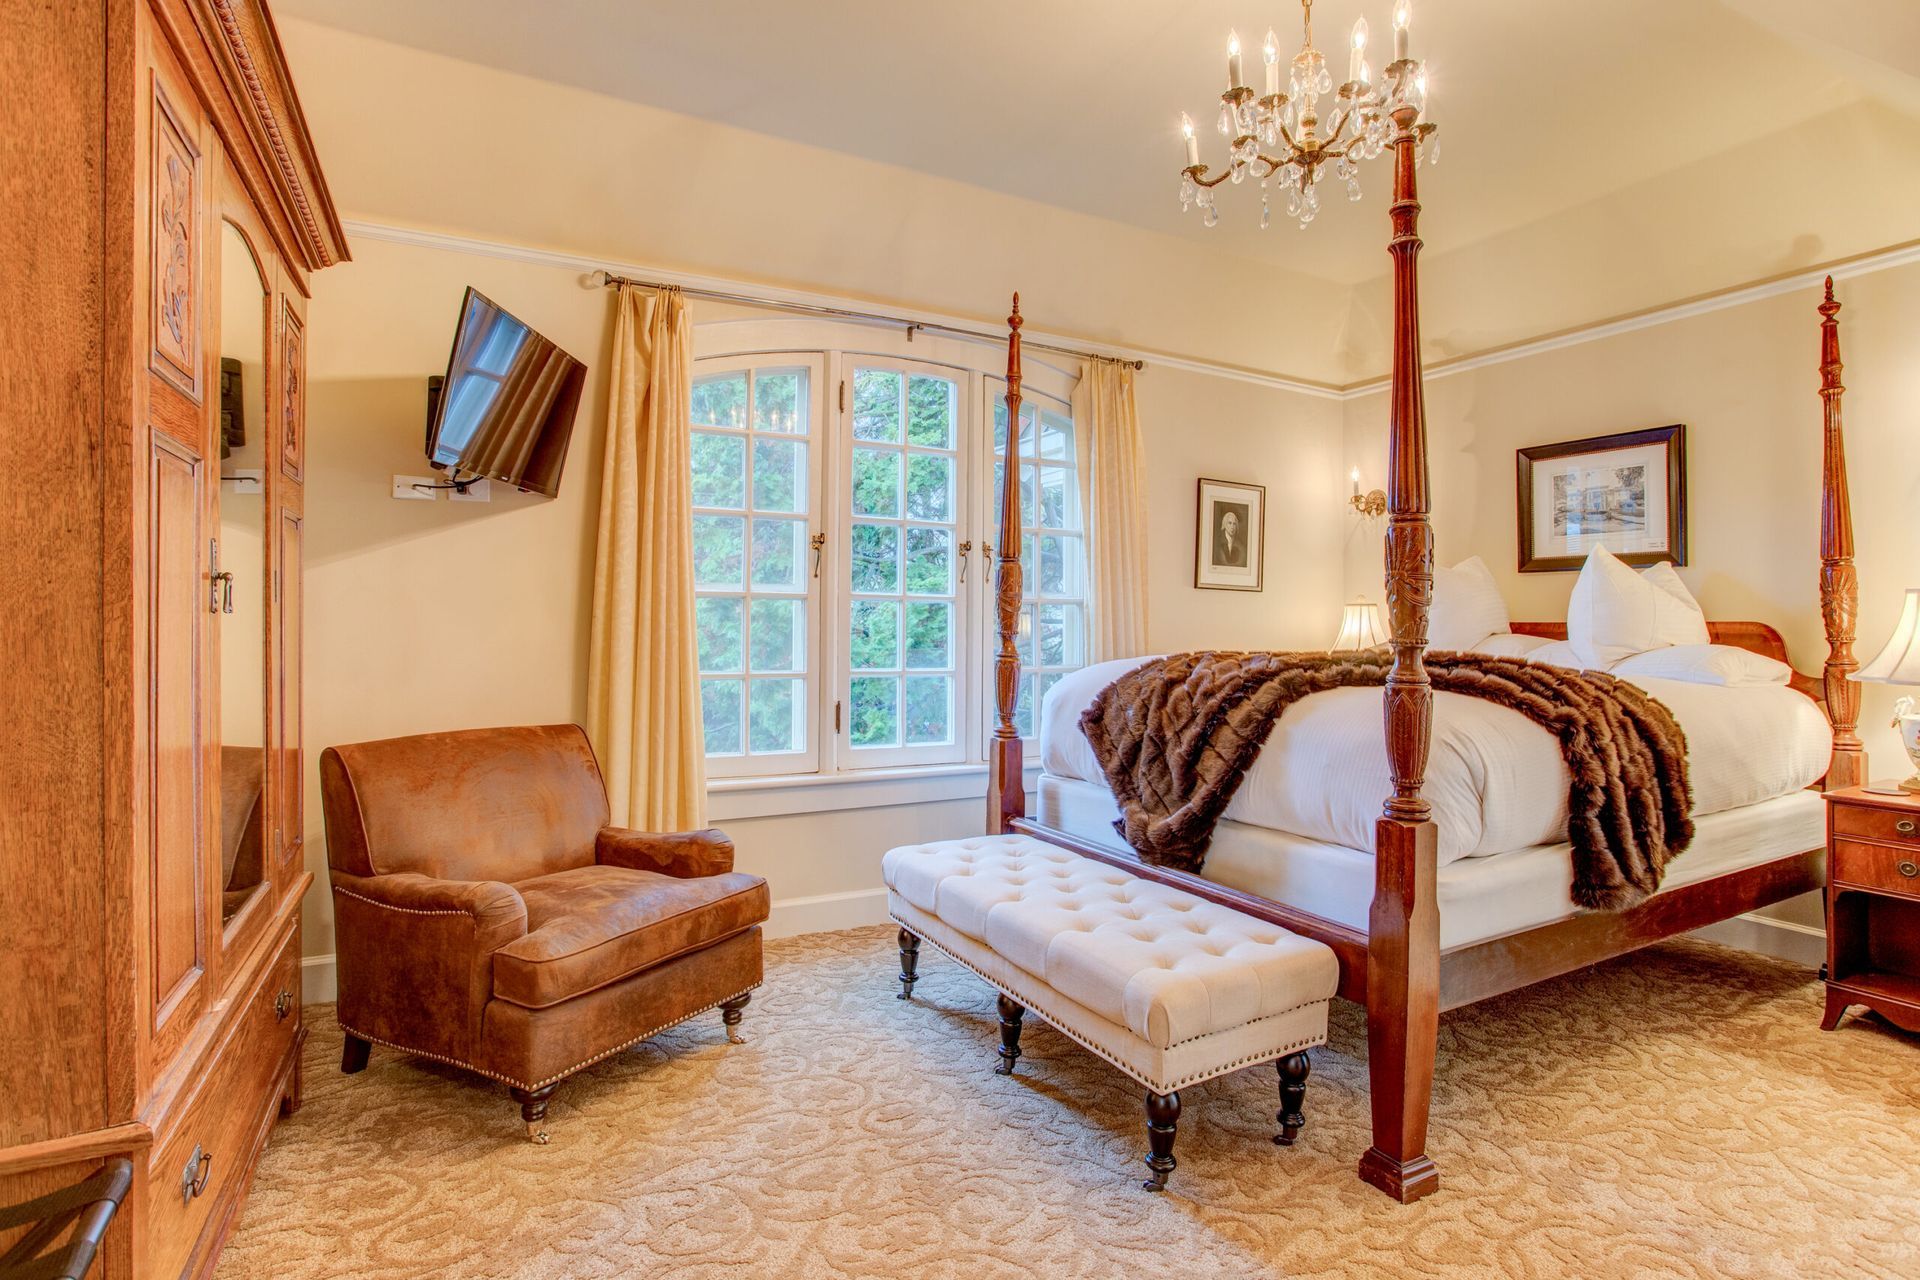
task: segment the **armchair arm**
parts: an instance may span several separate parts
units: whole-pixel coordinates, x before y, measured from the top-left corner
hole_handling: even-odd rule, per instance
[[[598,864],[651,871],[680,878],[695,878],[725,874],[733,870],[734,846],[725,833],[717,829],[672,833],[649,833],[614,827],[604,827],[597,833],[595,855]]]
[[[492,993],[491,963],[494,951],[527,932],[526,907],[519,893],[508,884],[488,881],[447,881],[416,874],[360,876],[334,869],[331,875],[334,899],[340,1021],[360,1035],[460,1062],[471,1062],[483,1010]]]

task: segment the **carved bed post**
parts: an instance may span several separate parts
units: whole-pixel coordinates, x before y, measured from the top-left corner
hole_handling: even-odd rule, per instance
[[[1841,399],[1843,394],[1837,314],[1842,306],[1834,298],[1832,276],[1825,280],[1825,298],[1818,308],[1822,321],[1820,394],[1824,412],[1820,599],[1825,635],[1830,650],[1824,666],[1824,696],[1835,739],[1826,784],[1828,790],[1857,785],[1866,779],[1866,758],[1857,730],[1860,687],[1848,677],[1860,666],[1853,652],[1857,611],[1858,590],[1842,427]]]
[[[1439,997],[1439,916],[1436,897],[1437,838],[1429,804],[1420,794],[1429,752],[1432,694],[1424,663],[1432,585],[1433,540],[1430,519],[1417,286],[1416,110],[1406,106],[1394,111],[1394,201],[1391,209],[1394,325],[1391,379],[1386,582],[1393,659],[1384,694],[1384,730],[1394,789],[1376,828],[1376,888],[1370,914],[1367,989],[1372,1145],[1359,1164],[1361,1179],[1406,1203],[1438,1189],[1438,1172],[1425,1149],[1437,1040]]]
[[[1022,595],[1019,419],[1022,397],[1021,349],[1019,295],[1015,292],[1010,317],[1007,362],[1007,429],[995,601],[999,648],[995,663],[996,722],[990,752],[988,787],[988,831],[1006,833],[1013,821],[1024,816],[1025,802],[1022,743],[1014,720],[1020,676],[1017,634]]]

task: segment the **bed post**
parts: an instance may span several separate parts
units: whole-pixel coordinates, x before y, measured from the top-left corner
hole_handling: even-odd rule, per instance
[[[1841,400],[1843,392],[1837,314],[1842,305],[1834,299],[1832,276],[1825,278],[1825,297],[1818,310],[1822,317],[1820,392],[1824,413],[1820,602],[1829,653],[1824,666],[1824,697],[1835,741],[1825,785],[1832,790],[1859,784],[1866,779],[1866,758],[1857,730],[1860,695],[1858,684],[1848,678],[1860,666],[1853,652],[1857,611],[1858,591],[1842,427]]]
[[[995,663],[996,724],[990,749],[988,788],[988,830],[993,833],[1005,833],[1025,812],[1023,750],[1015,719],[1020,670],[1016,641],[1022,597],[1019,419],[1022,397],[1021,349],[1019,297],[1016,291],[1008,321],[1006,417],[1007,427],[997,579],[995,592],[999,648]]]
[[[1394,201],[1391,207],[1394,323],[1389,427],[1388,518],[1385,553],[1392,659],[1384,696],[1386,746],[1394,788],[1376,828],[1376,887],[1370,913],[1367,994],[1372,1143],[1359,1165],[1360,1178],[1406,1204],[1438,1189],[1439,1173],[1425,1150],[1437,1041],[1439,1001],[1439,916],[1436,897],[1437,839],[1429,803],[1420,795],[1430,746],[1431,687],[1424,663],[1432,585],[1433,539],[1430,521],[1417,288],[1416,109],[1402,106],[1394,111]]]

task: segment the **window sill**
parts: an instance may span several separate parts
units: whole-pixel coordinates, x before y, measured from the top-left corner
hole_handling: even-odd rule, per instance
[[[982,800],[986,795],[987,765],[977,764],[908,766],[841,774],[809,774],[711,779],[707,788],[709,819],[713,821],[839,811],[960,800]],[[1030,792],[1040,772],[1037,762],[1024,769],[1027,788]]]

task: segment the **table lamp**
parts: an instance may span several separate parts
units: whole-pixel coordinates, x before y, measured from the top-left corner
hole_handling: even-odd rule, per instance
[[[1384,646],[1388,643],[1388,637],[1383,626],[1378,605],[1361,598],[1344,606],[1339,634],[1331,646],[1332,651],[1360,650]]]
[[[1906,591],[1900,618],[1891,637],[1881,651],[1851,678],[1859,682],[1901,685],[1920,685],[1920,588],[1911,588]],[[1920,714],[1915,714],[1917,704],[1913,697],[1903,695],[1895,701],[1892,727],[1899,729],[1901,741],[1915,769],[1914,775],[1898,783],[1875,782],[1867,784],[1863,789],[1874,794],[1920,793]]]

